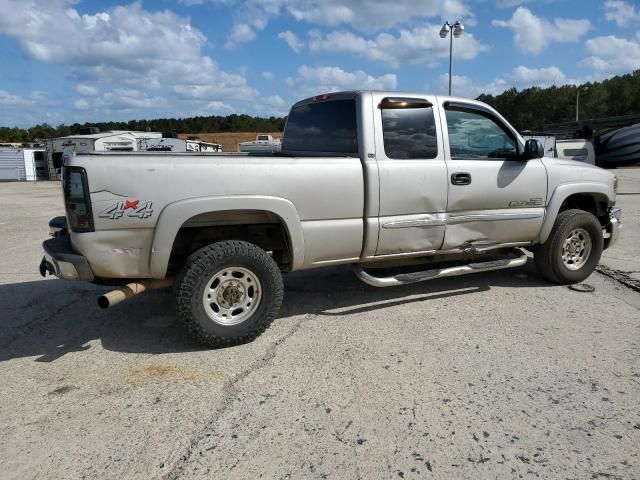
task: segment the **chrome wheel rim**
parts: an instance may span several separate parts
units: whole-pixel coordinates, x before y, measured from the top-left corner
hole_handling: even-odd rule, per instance
[[[579,270],[588,260],[590,256],[592,248],[592,243],[590,234],[584,229],[578,228],[571,231],[565,239],[562,250],[562,259],[565,266],[570,270]]]
[[[237,325],[248,319],[258,308],[262,295],[261,285],[257,276],[248,269],[241,267],[228,267],[214,274],[206,284],[203,295],[203,304],[206,313],[211,320],[219,325],[230,326]]]

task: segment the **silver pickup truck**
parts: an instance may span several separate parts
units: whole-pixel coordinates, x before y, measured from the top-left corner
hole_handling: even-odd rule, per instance
[[[493,108],[473,100],[410,93],[359,91],[320,95],[300,101],[290,109],[280,155],[140,153],[105,152],[73,155],[65,159],[62,184],[67,215],[50,221],[53,238],[44,242],[45,255],[39,269],[63,279],[118,283],[125,285],[98,298],[104,308],[149,288],[174,284],[178,317],[198,340],[214,347],[249,341],[266,329],[279,310],[283,296],[282,273],[340,264],[352,264],[356,275],[367,284],[378,287],[401,285],[450,276],[521,266],[528,260],[526,250],[532,252],[539,272],[553,283],[568,284],[582,281],[592,273],[604,249],[611,246],[619,235],[621,210],[615,207],[617,177],[604,170],[582,163],[545,157],[538,140],[524,142],[516,130]],[[398,266],[406,267],[390,275],[377,273]]]

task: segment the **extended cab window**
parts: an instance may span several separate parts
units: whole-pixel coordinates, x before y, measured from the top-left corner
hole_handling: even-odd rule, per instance
[[[393,159],[434,159],[438,154],[436,131],[433,110],[430,106],[429,108],[406,108],[382,109],[383,136],[385,153],[388,158]]]
[[[502,126],[495,121],[488,115],[471,110],[452,108],[446,108],[446,115],[449,137],[450,153],[451,159],[515,159],[518,155],[516,140],[511,132],[504,130]]]
[[[356,118],[356,107],[355,100],[336,100],[305,104],[292,109],[287,120],[282,150],[286,151],[319,152],[357,155],[358,149]]]

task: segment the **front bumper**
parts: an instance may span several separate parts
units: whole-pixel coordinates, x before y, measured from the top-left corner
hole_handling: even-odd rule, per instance
[[[43,242],[44,256],[39,267],[40,274],[44,277],[49,273],[61,279],[70,280],[94,281],[94,277],[93,273],[85,257],[79,254],[74,251],[68,234],[63,230],[54,237]]]
[[[610,247],[615,244],[619,237],[622,227],[622,223],[621,218],[622,212],[619,207],[609,207],[609,222],[606,228],[604,248],[606,249]]]

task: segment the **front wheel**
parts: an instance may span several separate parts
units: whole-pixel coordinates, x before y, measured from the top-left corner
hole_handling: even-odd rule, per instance
[[[179,277],[176,292],[177,316],[196,340],[212,347],[232,346],[252,340],[264,331],[274,319],[282,303],[283,291],[282,276],[275,261],[265,251],[250,243],[241,241],[225,241],[209,245],[197,251],[188,258]]]
[[[603,249],[603,242],[602,227],[595,216],[585,211],[574,209],[561,212],[558,216],[546,243],[534,246],[534,259],[539,272],[548,279],[556,283],[565,284],[579,283],[587,278],[594,270],[600,259]]]

